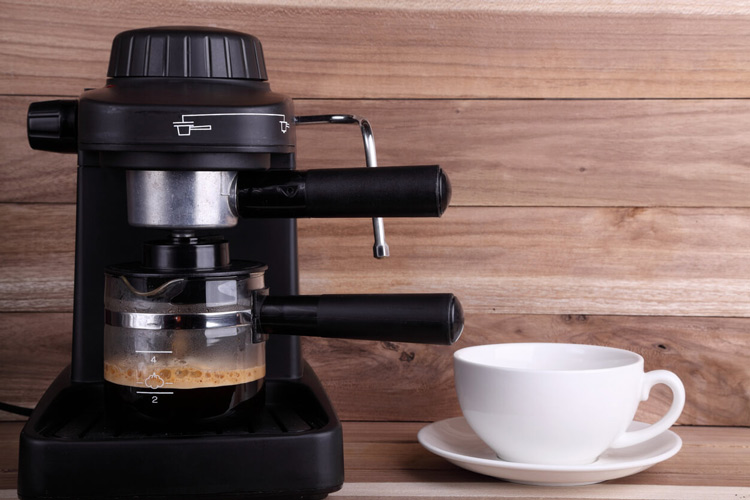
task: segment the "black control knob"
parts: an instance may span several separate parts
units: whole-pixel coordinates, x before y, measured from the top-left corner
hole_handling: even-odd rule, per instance
[[[27,133],[30,146],[34,149],[48,151],[66,153],[75,153],[77,149],[77,114],[78,100],[55,100],[31,103],[28,110],[27,121]]]
[[[136,77],[206,78],[217,78],[255,80],[268,80],[260,41],[252,35],[225,29],[198,27],[153,27],[126,31],[118,34],[113,41],[109,67],[107,76],[111,78]]]

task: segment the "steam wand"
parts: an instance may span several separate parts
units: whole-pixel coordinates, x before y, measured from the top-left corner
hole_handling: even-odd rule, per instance
[[[354,123],[359,124],[363,139],[366,159],[366,167],[371,168],[377,167],[377,161],[375,145],[372,129],[369,122],[365,118],[354,115],[347,115],[338,114],[336,115],[321,115],[295,116],[295,123],[299,125],[310,124],[350,124]],[[385,240],[385,236],[384,225],[382,217],[373,217],[374,244],[373,249],[374,257],[378,259],[386,258],[390,255],[388,246]]]

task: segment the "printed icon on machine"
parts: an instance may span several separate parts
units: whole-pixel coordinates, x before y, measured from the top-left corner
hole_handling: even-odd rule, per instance
[[[183,114],[180,121],[171,122],[177,131],[178,136],[191,136],[192,131],[212,131],[212,124],[195,124],[195,119],[211,117],[242,116],[259,116],[276,117],[280,118],[278,122],[282,133],[286,134],[290,127],[290,123],[286,119],[285,114],[263,113],[210,113],[206,114]]]

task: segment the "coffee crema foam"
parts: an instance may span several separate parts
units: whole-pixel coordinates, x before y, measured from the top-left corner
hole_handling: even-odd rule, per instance
[[[265,378],[266,366],[262,365],[246,368],[230,370],[203,367],[195,364],[183,363],[158,364],[142,365],[135,367],[131,364],[125,365],[110,361],[104,361],[104,379],[109,382],[120,385],[139,388],[162,389],[189,389],[206,388],[244,384]]]

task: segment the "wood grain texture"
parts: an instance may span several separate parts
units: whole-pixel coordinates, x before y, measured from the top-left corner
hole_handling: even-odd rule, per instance
[[[72,311],[75,231],[75,206],[52,204],[0,204],[0,225],[4,230],[4,237],[0,242],[0,305],[0,311]]]
[[[746,133],[750,128],[750,100],[578,100],[574,101],[360,100],[297,100],[297,114],[351,113],[367,117],[374,128],[380,165],[441,164],[453,183],[453,206],[619,206],[750,207],[750,173]],[[25,122],[26,108],[38,97],[0,97],[0,170],[3,180],[0,186],[0,201],[13,202],[75,203],[75,156],[32,151],[27,144]],[[299,169],[365,165],[362,142],[356,126],[306,126],[297,128],[298,146],[297,160]]]
[[[750,14],[750,7],[742,0],[725,0],[719,3],[703,0],[662,0],[658,2],[652,2],[648,0],[630,0],[626,3],[597,2],[588,0],[557,0],[543,3],[524,0],[515,0],[511,2],[488,2],[484,0],[464,0],[459,3],[451,0],[272,0],[274,5],[290,7],[358,9],[367,8],[376,8],[400,11],[471,11],[479,13],[504,12],[527,13],[566,13],[589,14],[601,13],[614,14],[654,14],[665,13],[689,15],[741,15]],[[208,0],[252,6],[270,4],[269,0]]]
[[[393,490],[384,484],[381,491],[384,496],[408,497],[426,496],[466,498],[485,495],[489,498],[548,498],[602,498],[658,498],[681,499],[734,498],[735,493],[747,493],[750,486],[750,428],[699,427],[681,426],[672,428],[683,440],[683,449],[672,458],[636,475],[607,482],[601,485],[575,488],[542,488],[520,487],[463,470],[428,452],[416,442],[416,434],[425,423],[362,422],[344,422],[346,483],[398,483],[403,487],[399,495],[395,484]],[[350,494],[363,494],[366,489],[353,488]],[[367,494],[378,495],[374,484]],[[676,487],[696,487],[691,490],[681,491]],[[655,488],[642,488],[638,494],[635,486],[648,486]],[[718,487],[714,490],[698,488],[708,486]]]
[[[361,8],[344,8],[308,2],[289,4],[285,2],[258,3],[172,0],[162,2],[109,0],[95,3],[79,0],[69,2],[4,0],[0,5],[3,15],[0,51],[0,94],[53,94],[76,95],[82,88],[99,86],[103,81],[112,37],[122,30],[145,26],[205,24],[251,32],[262,39],[270,77],[277,90],[299,97],[381,98],[386,97],[424,98],[447,97],[505,98],[598,97],[747,97],[750,66],[746,40],[750,29],[750,17],[745,9],[640,11],[620,8],[614,13],[592,9],[520,8],[532,2],[514,2],[507,7],[485,10],[453,4],[452,9],[394,8],[372,2]]]
[[[636,475],[593,486],[562,488],[520,486],[465,471],[430,453],[416,442],[416,434],[425,423],[343,422],[346,480],[343,490],[331,498],[430,498],[609,499],[707,500],[718,499],[736,500],[750,493],[750,430],[745,428],[701,427],[678,427],[674,429],[683,440],[683,448],[677,455]],[[8,490],[16,487],[18,438],[22,422],[0,422],[0,491],[0,498],[14,498]]]
[[[559,208],[457,208],[448,211],[440,220],[388,220],[386,226],[390,241],[392,258],[382,262],[363,257],[370,238],[367,225],[357,221],[299,221],[302,288],[303,293],[344,293],[358,289],[372,293],[452,290],[462,298],[466,309],[474,312],[667,315],[706,316],[748,316],[750,305],[744,298],[745,277],[750,274],[750,254],[746,245],[750,229],[745,209],[607,209]]]
[[[21,431],[23,422],[0,422],[0,490],[15,489],[17,486],[18,461],[19,435]]]
[[[651,485],[643,486],[596,485],[567,489],[553,488],[536,486],[531,488],[521,485],[503,484],[499,487],[492,484],[473,484],[457,485],[451,482],[444,482],[432,484],[417,483],[391,483],[376,482],[346,484],[342,490],[331,495],[330,499],[341,500],[382,500],[388,498],[413,499],[429,498],[434,499],[463,499],[467,498],[488,500],[493,499],[538,500],[641,500],[645,499],[664,500],[727,500],[739,498],[750,493],[750,488],[736,487],[674,486]]]
[[[453,206],[442,220],[386,220],[391,260],[370,259],[371,231],[367,220],[300,220],[300,264],[302,293],[455,292],[468,311],[465,335],[454,347],[304,338],[303,354],[317,372],[344,423],[347,484],[334,498],[473,498],[732,499],[750,497],[750,329],[750,165],[747,136],[750,125],[750,8],[741,1],[590,2],[583,0],[545,2],[294,0],[39,1],[0,0],[0,310],[0,400],[31,407],[69,359],[73,277],[75,156],[30,151],[25,135],[25,112],[29,102],[79,94],[85,88],[103,85],[112,37],[121,30],[147,26],[201,23],[254,33],[263,43],[272,89],[295,97],[297,114],[354,113],[367,117],[374,127],[380,165],[441,163],[454,182]],[[637,475],[593,487],[567,489],[522,487],[469,473],[427,452],[416,441],[416,432],[427,422],[460,414],[452,379],[452,353],[461,346],[520,341],[578,342],[615,346],[642,353],[648,369],[667,368],[680,375],[687,388],[687,404],[675,430],[685,441],[680,454]],[[311,127],[298,129],[299,169],[363,165],[362,144],[355,127]],[[0,498],[14,498],[19,422],[0,422]],[[656,387],[635,418],[652,422],[670,403],[669,391]],[[0,420],[20,418],[0,412]]]
[[[750,320],[722,318],[666,318],[660,317],[474,314],[468,314],[464,336],[452,347],[383,342],[370,342],[315,338],[303,338],[303,354],[321,379],[341,418],[346,421],[429,421],[460,415],[453,382],[452,354],[456,349],[476,344],[535,341],[584,343],[613,346],[638,352],[645,358],[647,370],[666,369],[674,371],[684,382],[688,396],[685,409],[678,423],[686,425],[750,425],[750,372],[745,353],[750,350]],[[32,408],[60,370],[69,363],[72,316],[68,313],[2,313],[0,319],[4,333],[0,337],[0,379],[13,381],[0,387],[0,401]],[[667,389],[656,387],[647,403],[643,403],[637,417],[640,421],[653,421],[666,410],[671,398]],[[0,421],[20,418],[0,411]]]
[[[71,154],[56,154],[32,150],[28,144],[26,118],[28,106],[32,102],[51,99],[46,97],[0,97],[0,191],[0,202],[47,203],[75,203],[76,191],[76,156]]]
[[[380,165],[440,164],[450,176],[453,186],[452,206],[624,206],[747,207],[750,177],[745,130],[750,129],[750,100],[613,100],[478,101],[456,100],[424,101],[302,101],[296,103],[298,114],[353,113],[367,117],[374,129]],[[363,165],[362,145],[355,131],[331,127],[297,127],[299,168],[320,168],[334,164]]]
[[[382,262],[371,258],[371,226],[365,221],[353,219],[299,221],[301,291],[308,294],[335,293],[442,292],[449,289],[462,298],[467,311],[521,314],[600,314],[750,317],[750,247],[750,209],[699,209],[553,208],[535,207],[481,208],[453,208],[440,219],[392,219],[385,222],[393,257]],[[6,230],[0,245],[0,311],[71,311],[72,303],[74,205],[1,204],[0,223]]]
[[[413,487],[415,497],[420,493],[417,484],[409,485],[402,483],[417,483],[423,486],[436,486],[438,482],[443,491],[431,489],[432,494],[478,494],[478,490],[464,489],[480,485],[496,488],[491,494],[514,496],[513,485],[466,471],[425,450],[416,441],[417,432],[426,424],[418,422],[344,422],[344,427],[346,477],[347,483],[371,483],[386,482],[401,483],[406,487]],[[577,488],[539,488],[521,487],[528,494],[571,494],[571,498],[588,498],[587,494],[609,498],[623,498],[632,489],[612,485],[691,486],[711,486],[728,488],[717,492],[734,494],[750,486],[750,455],[746,452],[750,444],[750,429],[734,427],[703,427],[679,426],[671,428],[683,439],[683,448],[672,458],[636,475],[607,482],[600,486]],[[677,498],[677,489],[665,488],[661,494],[668,495],[671,491],[674,496],[645,496],[632,498]],[[719,495],[715,498],[738,498]],[[422,495],[428,496],[423,488]],[[604,497],[608,492],[612,497]],[[714,498],[706,496],[697,498]]]
[[[0,379],[10,381],[0,387],[0,401],[28,408],[33,408],[54,379],[71,362],[72,314],[68,313],[1,313],[0,320],[3,329],[0,338]],[[24,417],[0,411],[0,420],[18,420]]]
[[[454,389],[452,353],[457,349],[473,345],[509,342],[566,342],[605,345],[636,351],[644,357],[646,370],[668,369],[676,373],[686,385],[687,403],[679,423],[689,425],[750,425],[750,370],[745,359],[750,339],[746,319],[622,317],[618,316],[528,316],[485,314],[468,314],[464,336],[452,347],[320,339],[303,339],[304,353],[323,383],[342,418],[352,420],[430,421],[461,415]],[[648,402],[641,404],[636,419],[652,422],[666,412],[672,396],[665,387],[656,387]]]

